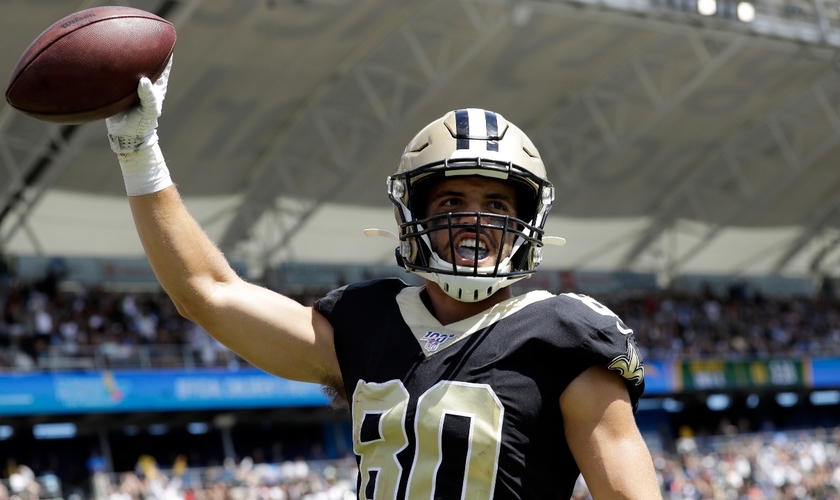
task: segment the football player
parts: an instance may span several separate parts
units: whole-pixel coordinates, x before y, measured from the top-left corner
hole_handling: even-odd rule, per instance
[[[258,368],[285,378],[329,386],[348,403],[353,425],[353,445],[359,465],[358,496],[363,499],[476,498],[569,498],[581,471],[594,499],[656,499],[661,497],[650,455],[632,416],[644,387],[644,369],[632,333],[613,312],[588,296],[535,291],[514,297],[509,285],[534,273],[540,262],[544,243],[561,241],[544,235],[544,225],[555,193],[536,148],[521,130],[495,112],[476,109],[455,110],[428,125],[410,142],[387,185],[399,226],[397,258],[402,267],[427,279],[426,286],[412,287],[397,279],[373,280],[332,291],[310,308],[241,279],[186,210],[170,178],[156,134],[170,68],[155,83],[143,78],[138,88],[141,106],[106,120],[111,147],[118,155],[138,233],[159,281],[182,313]]]

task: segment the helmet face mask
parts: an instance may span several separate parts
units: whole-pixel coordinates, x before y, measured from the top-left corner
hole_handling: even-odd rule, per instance
[[[409,144],[402,157],[398,171],[387,179],[389,196],[395,205],[395,214],[399,227],[400,246],[397,251],[398,260],[407,271],[414,272],[438,284],[450,296],[460,301],[473,302],[487,298],[498,290],[534,273],[541,261],[543,228],[554,197],[554,188],[545,176],[545,169],[534,146],[524,133],[495,112],[475,109],[453,111],[425,127]],[[439,182],[461,176],[482,177],[499,181],[512,187],[516,194],[515,215],[483,212],[444,212],[430,215],[426,214],[429,193]],[[472,251],[461,249],[461,264],[456,263],[455,239],[461,234],[472,234],[475,241]],[[479,265],[479,261],[487,258],[495,251],[494,265]],[[491,243],[479,250],[479,235]],[[474,252],[469,265],[463,263],[469,252]],[[441,253],[448,255],[450,260],[443,259]]]

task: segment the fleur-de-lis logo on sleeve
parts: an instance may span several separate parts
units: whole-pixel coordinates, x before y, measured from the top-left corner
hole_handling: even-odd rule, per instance
[[[627,345],[627,350],[626,354],[618,356],[612,360],[608,367],[610,369],[618,372],[626,379],[630,381],[635,381],[635,386],[641,384],[644,378],[644,367],[642,363],[641,358],[632,342],[628,338]]]

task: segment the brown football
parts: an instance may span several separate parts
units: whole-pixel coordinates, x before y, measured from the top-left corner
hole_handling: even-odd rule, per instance
[[[6,91],[6,99],[12,107],[33,118],[53,123],[78,124],[105,118],[133,106],[138,100],[136,91],[139,80],[144,76],[154,81],[162,74],[172,54],[176,41],[176,33],[172,24],[161,17],[139,9],[117,6],[104,6],[84,10],[70,15],[56,22],[35,39],[22,55],[13,72]]]

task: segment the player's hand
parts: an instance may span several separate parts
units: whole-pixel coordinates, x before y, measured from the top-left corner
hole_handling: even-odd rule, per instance
[[[165,69],[154,84],[147,78],[141,78],[137,88],[140,104],[128,110],[105,119],[111,148],[117,154],[128,196],[139,196],[158,192],[172,185],[170,175],[158,143],[157,126],[167,88],[172,62],[171,57]]]
[[[153,83],[146,77],[142,77],[138,85],[139,105],[105,119],[111,148],[116,153],[128,153],[157,144],[158,139],[156,130],[158,125],[158,118],[161,114],[173,58],[171,56],[168,64],[159,78]]]

